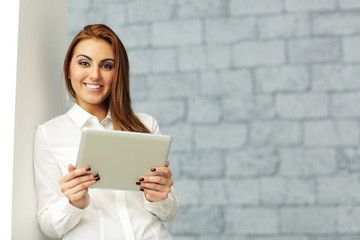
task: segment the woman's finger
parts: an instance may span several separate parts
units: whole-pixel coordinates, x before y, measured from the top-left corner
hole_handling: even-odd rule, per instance
[[[100,178],[98,174],[94,174],[92,175],[88,175],[80,177],[75,178],[68,182],[61,184],[61,190],[64,194],[65,192],[69,193],[69,192],[73,194],[84,189],[89,187],[94,184],[98,181],[100,180]]]
[[[67,174],[63,176],[60,180],[60,184],[61,183],[67,182],[73,179],[83,175],[87,175],[92,173],[90,167],[83,167],[85,168],[81,168],[75,169],[71,171]],[[69,168],[70,170],[70,167]]]
[[[159,201],[167,199],[170,192],[171,191],[157,191],[150,189],[142,188],[143,193],[144,191],[145,196],[148,201],[153,202]]]

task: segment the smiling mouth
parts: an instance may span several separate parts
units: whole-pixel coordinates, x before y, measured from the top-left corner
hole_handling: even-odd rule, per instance
[[[103,86],[102,85],[90,84],[84,83],[85,86],[91,89],[99,89]]]

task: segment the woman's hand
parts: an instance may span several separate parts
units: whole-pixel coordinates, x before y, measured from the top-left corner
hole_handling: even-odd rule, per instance
[[[171,178],[172,174],[169,168],[169,162],[167,162],[165,166],[161,166],[152,168],[151,171],[156,175],[151,175],[141,176],[136,184],[140,186],[140,190],[144,192],[145,196],[146,199],[150,202],[165,200],[170,192],[173,185],[173,182]]]
[[[65,175],[60,179],[61,191],[69,200],[69,203],[78,208],[83,209],[89,204],[88,187],[96,183],[100,178],[98,174],[91,172],[91,168],[80,168],[76,169],[73,165],[69,164],[68,169],[69,173]]]

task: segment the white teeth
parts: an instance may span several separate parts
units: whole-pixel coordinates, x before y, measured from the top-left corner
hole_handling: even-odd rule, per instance
[[[86,86],[92,89],[97,89],[101,87],[101,85],[92,85],[86,84]]]

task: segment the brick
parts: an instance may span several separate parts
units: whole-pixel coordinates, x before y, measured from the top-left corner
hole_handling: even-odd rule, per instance
[[[243,94],[238,96],[228,97],[224,97],[223,101],[224,120],[227,121],[245,120],[254,119],[266,119],[275,117],[275,111],[273,99],[271,96],[255,95],[248,95]]]
[[[259,181],[256,179],[243,179],[237,183],[235,188],[233,184],[234,180],[223,180],[225,181],[214,180],[204,181],[203,186],[203,190],[202,197],[203,195],[202,203],[207,204],[211,203],[216,205],[220,204],[228,206],[231,205],[257,205],[259,202]]]
[[[200,236],[199,240],[249,240],[249,238],[245,236],[247,235],[231,234],[223,234],[219,235],[215,234],[210,235],[206,234]]]
[[[336,158],[339,165],[339,168],[348,170],[351,172],[356,172],[360,171],[360,149],[346,148],[345,149],[341,149],[337,150]]]
[[[225,16],[226,12],[226,4],[227,3],[222,0],[200,0],[196,1],[188,0],[179,0],[181,1],[176,1],[177,6],[176,7],[176,14],[178,18],[199,17],[206,17]]]
[[[244,124],[216,124],[218,125],[205,126],[207,125],[196,126],[194,130],[195,140],[195,146],[196,150],[201,150],[224,149],[237,149],[242,147],[246,143],[247,137],[247,126]]]
[[[226,176],[231,177],[250,177],[269,176],[274,175],[277,169],[279,162],[279,158],[276,151],[272,149],[264,148],[256,148],[252,149],[246,149],[239,152],[229,152],[226,156]]]
[[[336,8],[336,0],[315,0],[317,1],[309,0],[298,1],[296,0],[285,0],[285,9],[288,11],[302,11],[321,10],[331,10]]]
[[[161,99],[166,98],[170,98],[187,97],[196,96],[197,91],[196,87],[198,80],[196,74],[164,74],[152,75],[148,77],[149,90],[149,95],[155,98]]]
[[[239,19],[231,18],[224,19],[215,19],[217,20],[210,19],[205,21],[205,39],[207,43],[231,43],[240,40],[246,39],[250,39],[255,37],[255,20],[252,18]]]
[[[77,1],[69,1],[69,13],[80,11],[84,11],[88,10],[91,6],[91,0],[81,0]]]
[[[333,116],[340,117],[359,117],[360,115],[360,108],[359,110],[360,102],[360,94],[358,93],[336,93],[332,96],[332,100],[331,111]]]
[[[200,84],[201,88],[201,96],[216,96],[244,94],[248,94],[252,92],[252,80],[249,71],[245,70],[236,70],[232,71],[210,72],[203,72],[201,75],[201,80]]]
[[[285,62],[285,46],[283,41],[274,40],[276,41],[259,41],[243,42],[235,44],[233,48],[233,64],[236,66],[253,66],[262,65],[281,64]]]
[[[222,220],[222,213],[219,208],[209,207],[194,207],[192,208],[180,208],[176,217],[174,221],[171,222],[172,228],[172,232],[175,234],[189,234],[210,233],[220,233],[222,228],[224,224]]]
[[[275,121],[263,122],[254,121],[251,123],[251,127],[250,140],[252,145],[259,146],[289,146],[296,145],[300,144],[301,140],[301,128],[299,122],[283,121]]]
[[[342,235],[328,236],[318,236],[317,235],[316,240],[358,240],[360,236],[360,235],[356,234],[357,235],[352,234],[350,235],[344,235],[340,236]]]
[[[282,11],[282,5],[281,0],[258,0],[255,2],[251,0],[230,0],[230,14],[236,16],[240,15],[259,14],[274,13],[278,13]]]
[[[157,49],[151,51],[151,57],[150,55],[151,63],[151,68],[152,72],[159,73],[175,72],[176,70],[176,64],[177,54],[176,50],[172,49]]]
[[[288,149],[280,149],[279,154],[281,161],[280,167],[279,171],[281,176],[295,176],[302,177],[319,176],[327,174],[333,174],[337,169],[337,164],[335,150],[331,149],[309,149],[293,148]]]
[[[277,205],[275,206],[281,205],[285,203],[286,195],[286,183],[284,179],[280,178],[261,178],[260,182],[261,194],[261,204],[266,206],[269,205]]]
[[[148,50],[138,49],[140,50],[134,50],[132,49],[127,51],[129,60],[130,67],[130,71],[131,75],[141,74],[148,73],[151,71],[150,58],[150,51]]]
[[[357,0],[339,0],[339,2],[340,8],[345,9],[349,9],[360,8],[360,2]]]
[[[179,52],[179,68],[181,71],[196,70],[202,70],[206,69],[206,48],[203,46],[193,46],[195,47],[191,47],[181,48]]]
[[[300,207],[298,208],[283,208],[280,210],[281,228],[281,233],[293,233],[297,234],[304,233],[328,234],[336,232],[336,226],[337,218],[336,209],[330,208]]]
[[[161,125],[164,124],[175,122],[184,119],[185,113],[185,105],[184,101],[180,100],[162,101],[157,101],[159,100],[151,101],[146,100],[142,101],[137,101],[135,107],[136,111],[149,114],[156,118]]]
[[[360,202],[360,184],[358,175],[350,175],[345,176],[339,176],[324,178],[320,178],[317,180],[319,185],[319,202],[325,204],[352,204]]]
[[[285,118],[296,118],[317,117],[325,117],[329,115],[328,102],[328,98],[326,94],[278,94],[276,97],[276,110],[280,117]]]
[[[201,153],[193,154],[181,162],[184,173],[182,174],[188,178],[194,178],[198,179],[205,178],[219,178],[224,176],[224,158],[222,153],[216,152],[209,153]]]
[[[360,55],[359,57],[360,51],[360,46],[359,48],[360,41],[360,37],[350,37],[348,38],[344,38],[343,41],[343,57],[344,61],[352,62],[355,61],[360,61]]]
[[[339,35],[359,33],[360,29],[360,12],[347,12],[345,13],[333,13],[315,14],[313,18],[313,32],[316,34]]]
[[[126,18],[126,8],[124,4],[120,4],[116,3],[117,4],[110,3],[109,4],[105,4],[105,6],[101,6],[100,8],[105,8],[106,10],[106,21],[105,19],[106,24],[114,30],[118,29],[116,28],[126,23],[127,19]]]
[[[126,49],[134,47],[145,47],[149,45],[150,43],[150,39],[149,34],[150,30],[148,26],[146,25],[133,25],[129,26],[123,26],[119,27],[116,31],[119,37],[123,43]]]
[[[152,44],[155,46],[179,46],[191,44],[201,44],[201,35],[202,29],[200,20],[185,20],[183,21],[160,22],[152,23]]]
[[[230,47],[227,45],[214,44],[206,46],[194,46],[181,48],[179,51],[179,70],[184,71],[194,70],[217,69],[228,68],[230,65]]]
[[[286,235],[288,236],[284,236],[268,237],[259,237],[261,236],[257,237],[251,238],[251,240],[310,240],[310,239],[304,236],[296,236]],[[319,240],[317,237],[316,240]],[[325,239],[328,240],[330,239]]]
[[[139,77],[133,76],[131,76],[130,79],[130,89],[132,101],[135,102],[139,99],[147,98],[149,96],[148,91],[148,85],[147,78],[142,76],[137,76]]]
[[[289,48],[289,56],[290,62],[295,63],[323,62],[330,61],[337,61],[340,57],[340,45],[338,39],[324,38],[314,38],[310,39],[290,40],[288,48]]]
[[[286,66],[282,67],[262,68],[255,71],[258,86],[260,91],[266,93],[270,93],[280,91],[302,91],[308,88],[310,84],[309,75],[306,68],[301,66]]]
[[[230,67],[231,56],[230,53],[230,46],[226,44],[208,44],[206,48],[206,60],[208,69],[216,70],[217,69],[225,69]]]
[[[161,0],[141,0],[139,1],[133,1],[127,4],[126,6],[128,10],[128,20],[130,23],[137,22],[149,22],[157,20],[167,20],[171,18],[172,14],[172,10],[174,5],[173,1]]]
[[[225,209],[225,232],[228,233],[253,234],[274,234],[278,233],[278,219],[277,214],[275,209],[257,208],[246,208],[244,209],[240,208],[230,207]]]
[[[174,236],[176,240],[198,240],[198,237],[196,236],[189,236],[175,235],[173,233],[173,238]]]
[[[298,179],[292,179],[288,181],[286,196],[286,203],[289,204],[314,204],[316,200],[317,188],[315,181],[312,179],[304,179],[306,180]]]
[[[188,154],[184,153],[180,153],[176,154],[177,153],[170,153],[168,157],[169,167],[173,175],[172,178],[175,182],[176,184],[177,180],[178,179],[182,179],[184,175],[183,173],[184,171],[182,165],[187,162],[185,161],[190,158],[189,157]]]
[[[85,18],[83,14],[79,14],[78,11],[74,11],[74,12],[69,11],[68,18],[68,41],[69,45],[70,43],[73,39],[83,28],[85,26],[89,24],[89,22],[86,17]],[[71,24],[72,23],[74,24]]]
[[[212,123],[219,122],[219,121],[222,114],[221,106],[219,101],[215,99],[199,98],[192,98],[188,100],[188,118],[190,122],[199,123],[209,123],[214,122]]]
[[[181,123],[177,123],[179,124],[172,125],[170,126],[166,125],[161,128],[162,134],[169,135],[173,137],[171,146],[170,151],[170,153],[177,152],[188,152],[190,151],[192,146],[191,143],[191,137],[192,131],[189,125],[187,124]]]
[[[358,76],[360,76],[360,65],[316,65],[311,69],[313,69],[312,73],[313,77],[313,84],[312,88],[316,91],[341,90],[360,90],[360,81],[358,81]]]
[[[342,233],[348,233],[346,234],[353,233],[359,233],[360,231],[360,207],[356,206],[353,207],[340,207],[338,210],[339,220],[338,218],[339,232]]]
[[[259,34],[261,38],[285,38],[294,37],[309,36],[310,32],[310,26],[309,15],[287,15],[271,16],[267,16],[260,18],[258,22]]]
[[[359,125],[357,121],[337,121],[323,120],[321,121],[313,121],[305,123],[305,134],[304,132],[305,144],[307,146],[330,146],[353,145],[359,145]]]
[[[196,205],[200,203],[200,189],[201,189],[199,180],[187,179],[177,179],[175,183],[174,182],[174,186],[178,199],[182,206],[191,205]]]

